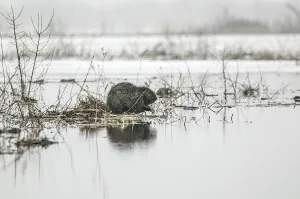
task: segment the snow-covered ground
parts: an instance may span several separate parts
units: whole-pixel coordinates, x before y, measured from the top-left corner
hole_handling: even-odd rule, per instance
[[[42,78],[39,76],[45,68],[49,67],[44,78],[45,81],[59,82],[61,79],[74,78],[78,81],[83,81],[86,77],[88,81],[97,78],[119,78],[123,79],[138,78],[151,78],[161,74],[176,76],[180,74],[187,75],[194,75],[207,73],[210,74],[221,74],[223,69],[223,64],[226,68],[226,73],[239,73],[243,74],[252,73],[271,73],[276,74],[289,73],[293,73],[296,75],[300,74],[300,65],[294,61],[263,61],[237,60],[225,61],[224,63],[220,60],[200,60],[172,61],[159,61],[143,60],[139,61],[135,60],[122,60],[102,61],[94,60],[91,65],[90,61],[71,59],[67,59],[63,60],[53,60],[50,62],[43,62],[43,66],[36,69],[33,80]],[[32,70],[28,70],[28,76],[31,71]],[[15,62],[12,62],[11,65],[15,65]],[[10,73],[15,71],[10,69]]]
[[[300,55],[300,35],[294,35],[291,34],[287,35],[214,35],[184,36],[138,36],[84,37],[51,37],[50,41],[44,51],[45,55],[55,47],[54,58],[62,58],[71,57],[81,59],[90,59],[94,51],[96,59],[103,59],[103,52],[107,53],[106,59],[134,59],[138,60],[142,57],[145,59],[217,59],[224,56],[233,59],[257,59],[261,60],[266,59],[299,59]],[[10,38],[3,38],[4,53],[9,57],[14,57],[13,46]],[[44,43],[48,38],[43,38]]]
[[[157,44],[170,42],[179,47],[184,51],[197,48],[200,45],[209,45],[217,51],[222,51],[227,48],[228,50],[238,48],[256,50],[292,51],[300,50],[300,35],[294,35],[290,34],[288,35],[213,35],[201,36],[203,35],[195,36],[171,36],[167,37],[161,36],[146,36],[112,37],[80,37],[58,38],[52,38],[54,44],[62,40],[66,42],[72,42],[75,46],[80,46],[84,45],[91,48],[99,51],[103,47],[107,52],[111,53],[116,52],[120,53],[122,49],[142,51],[146,50],[148,48],[153,48]]]
[[[93,77],[93,74],[102,74],[108,78],[119,77],[123,77],[123,78],[132,76],[135,77],[138,75],[146,77],[151,77],[160,73],[178,75],[181,73],[186,74],[190,73],[194,75],[198,73],[222,73],[223,64],[222,61],[203,60],[199,61],[190,60],[186,61],[151,61],[147,60],[139,61],[134,61],[116,60],[114,61],[94,61],[93,63],[94,69],[90,69],[90,77]],[[225,61],[226,71],[230,73],[237,73],[235,72],[244,73],[300,73],[300,66],[297,65],[295,61],[255,61],[236,60],[232,61]],[[76,77],[80,79],[85,77],[90,67],[90,61],[70,60],[60,60],[58,61],[52,61],[51,65],[49,68],[46,79],[57,76],[67,78]]]

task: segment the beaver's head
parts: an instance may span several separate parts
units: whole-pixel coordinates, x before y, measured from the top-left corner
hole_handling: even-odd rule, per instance
[[[145,105],[148,105],[154,103],[157,99],[156,94],[150,89],[146,87],[141,87],[141,89],[143,93],[143,98]]]

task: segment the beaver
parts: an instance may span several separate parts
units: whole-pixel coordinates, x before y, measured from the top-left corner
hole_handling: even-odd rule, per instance
[[[108,94],[107,101],[107,105],[112,112],[112,113],[116,114],[120,114],[125,112],[130,113],[140,113],[146,111],[150,111],[151,109],[148,105],[152,104],[153,103],[157,100],[157,98],[154,92],[150,89],[146,87],[138,87],[134,85],[131,83],[126,82],[122,82],[113,86],[110,90]]]

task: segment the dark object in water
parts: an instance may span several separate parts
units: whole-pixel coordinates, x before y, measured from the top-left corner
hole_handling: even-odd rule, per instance
[[[185,110],[196,110],[200,108],[198,107],[190,106],[186,106],[182,108]]]
[[[2,130],[0,130],[0,134],[20,134],[21,130],[20,128],[12,127],[10,128],[6,128]]]
[[[192,106],[178,105],[174,105],[176,104],[172,105],[176,108],[182,108],[184,110],[196,110],[200,108],[198,107]]]
[[[75,83],[75,79],[61,79],[61,81],[59,82],[64,83]]]
[[[130,83],[126,82],[122,82],[117,84],[111,88],[108,94],[107,101],[107,105],[112,112],[112,113],[116,114],[120,114],[125,112],[130,113],[140,113],[146,111],[150,111],[151,109],[148,105],[152,104],[153,103],[157,100],[157,98],[154,92],[150,89],[146,87],[138,87]]]
[[[1,129],[0,132],[0,136],[3,138],[7,138],[9,139],[16,138],[20,137],[21,130],[20,128],[10,127],[9,128]]]
[[[296,96],[293,98],[295,102],[300,102],[300,96]]]
[[[249,87],[250,88],[245,88],[247,89],[243,90],[243,96],[246,97],[257,97],[259,95],[259,91],[260,90],[256,89]]]
[[[214,97],[218,96],[218,94],[205,94],[206,97]]]
[[[43,139],[34,139],[24,140],[20,140],[15,144],[18,146],[24,146],[28,147],[37,146],[46,147],[53,144],[57,144],[59,142],[55,141],[52,141],[46,138],[41,138]]]
[[[234,93],[228,92],[226,93],[224,94],[226,95],[234,95]]]
[[[33,83],[38,84],[44,84],[44,79],[39,79],[41,80],[37,80],[33,81]]]
[[[31,103],[36,103],[39,101],[37,100],[36,99],[27,97],[23,97],[22,99],[24,102]]]
[[[160,98],[167,98],[172,96],[173,94],[174,96],[174,92],[170,89],[172,88],[159,88],[156,93],[156,95]]]

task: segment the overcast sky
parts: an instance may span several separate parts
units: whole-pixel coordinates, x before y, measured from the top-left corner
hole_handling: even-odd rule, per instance
[[[24,6],[24,11],[22,19],[24,23],[28,22],[30,16],[35,16],[38,12],[43,13],[45,17],[49,15],[55,9],[55,16],[54,23],[56,27],[67,32],[77,31],[78,32],[93,31],[97,32],[101,29],[105,29],[105,31],[120,31],[124,30],[133,31],[141,31],[159,29],[167,27],[182,29],[195,26],[204,27],[222,19],[226,10],[230,16],[252,19],[258,19],[264,21],[280,20],[290,13],[284,6],[286,2],[291,2],[299,7],[300,5],[297,0],[1,0],[0,5],[1,12],[6,12],[9,6],[13,5],[17,10]]]

